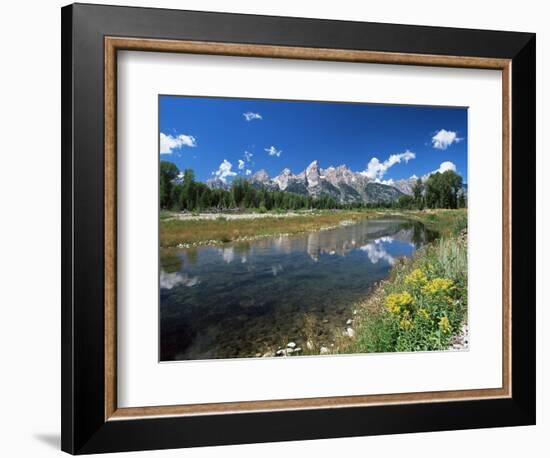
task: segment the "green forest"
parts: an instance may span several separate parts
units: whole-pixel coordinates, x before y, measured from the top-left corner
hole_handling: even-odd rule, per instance
[[[331,209],[388,208],[413,209],[436,208],[465,208],[466,200],[462,191],[462,178],[453,171],[438,172],[433,174],[424,182],[419,178],[413,188],[413,196],[403,195],[397,201],[389,202],[357,203],[341,203],[329,196],[324,195],[317,198],[295,193],[276,190],[256,189],[245,178],[236,178],[227,189],[211,189],[204,183],[196,181],[193,169],[184,169],[182,183],[174,182],[180,173],[177,166],[169,161],[160,161],[160,205],[163,210],[182,211],[227,210],[236,208],[257,210],[263,212],[274,210]]]

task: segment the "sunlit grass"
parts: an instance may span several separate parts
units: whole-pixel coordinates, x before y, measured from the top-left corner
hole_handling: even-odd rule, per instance
[[[269,216],[264,218],[236,219],[232,220],[221,216],[213,220],[189,220],[165,219],[160,221],[160,242],[162,247],[176,246],[180,244],[191,244],[211,241],[224,243],[249,238],[285,234],[294,234],[313,231],[336,226],[343,220],[359,220],[370,216],[372,212],[337,211],[333,212],[323,212],[284,217]]]
[[[457,233],[467,225],[467,214],[465,209],[453,210],[432,210],[414,211],[378,210],[364,209],[366,210],[328,210],[305,213],[289,216],[284,214],[280,215],[267,216],[262,218],[232,219],[227,218],[222,214],[215,219],[192,219],[182,220],[175,218],[173,214],[166,212],[161,213],[160,224],[160,241],[161,247],[172,247],[181,244],[190,244],[214,242],[219,243],[225,243],[241,239],[286,234],[290,235],[333,227],[345,220],[355,221],[367,218],[389,216],[396,216],[422,222],[429,229],[435,230],[445,237]]]

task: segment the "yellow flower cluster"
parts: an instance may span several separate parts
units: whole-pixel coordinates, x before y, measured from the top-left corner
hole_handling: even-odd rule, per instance
[[[430,318],[429,312],[424,308],[419,308],[417,314],[418,312],[418,315],[426,320],[429,320]]]
[[[436,278],[426,283],[422,289],[423,293],[430,295],[435,295],[439,293],[447,293],[454,288],[454,283],[452,280],[443,278]]]
[[[385,302],[386,307],[390,313],[397,315],[401,312],[402,309],[407,307],[411,305],[413,301],[413,296],[408,292],[407,291],[400,293],[395,293],[388,295]]]
[[[401,329],[406,330],[408,330],[412,328],[412,322],[410,319],[404,318],[400,321],[400,325]]]
[[[451,327],[450,322],[447,316],[443,316],[439,321],[439,327],[442,332],[447,333],[451,331]]]
[[[455,288],[454,282],[447,278],[438,277],[430,279],[430,274],[429,268],[417,268],[409,272],[404,279],[404,291],[390,294],[385,298],[385,307],[394,318],[396,323],[403,332],[411,331],[417,326],[421,326],[425,330],[435,325],[443,334],[448,335],[453,331],[449,318],[445,316],[439,318],[429,308],[435,306],[440,307],[446,304],[453,305],[453,296],[452,292]]]
[[[420,269],[414,269],[410,274],[405,277],[405,283],[407,286],[418,287],[424,286],[428,281],[426,274]]]

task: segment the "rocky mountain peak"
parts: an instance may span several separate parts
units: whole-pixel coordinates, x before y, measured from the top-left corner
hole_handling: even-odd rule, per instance
[[[306,168],[305,173],[308,188],[316,187],[320,185],[320,176],[317,159]]]
[[[215,178],[211,178],[206,181],[206,185],[211,189],[228,189],[228,187],[227,183],[222,180],[218,177],[213,177]]]
[[[256,182],[263,183],[269,181],[269,177],[265,169],[261,169],[252,175],[251,180]]]
[[[279,189],[283,191],[287,189],[289,182],[289,181],[292,176],[290,169],[286,168],[282,170],[281,174],[274,178],[273,177],[273,182],[277,184],[279,188]]]
[[[281,175],[290,176],[291,174],[291,170],[287,168],[284,168],[281,173]]]
[[[257,187],[296,193],[318,197],[322,195],[329,196],[341,202],[368,202],[395,201],[402,195],[411,193],[415,180],[411,179],[385,183],[377,183],[365,176],[360,172],[354,172],[345,165],[331,166],[325,169],[320,168],[317,160],[313,160],[301,173],[294,175],[289,168],[284,168],[278,176],[271,179],[265,170],[259,170],[249,178],[250,183]],[[219,187],[224,183],[212,182],[210,187]]]

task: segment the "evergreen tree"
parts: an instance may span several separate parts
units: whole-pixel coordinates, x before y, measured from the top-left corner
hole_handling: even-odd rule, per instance
[[[159,193],[160,203],[161,208],[165,208],[169,207],[172,195],[173,185],[173,180],[179,175],[179,170],[175,164],[171,162],[167,161],[161,161],[160,164],[159,189]]]
[[[424,185],[421,178],[419,176],[414,186],[413,187],[413,195],[414,203],[418,209],[422,210],[424,206],[424,195],[423,197],[424,189]]]

